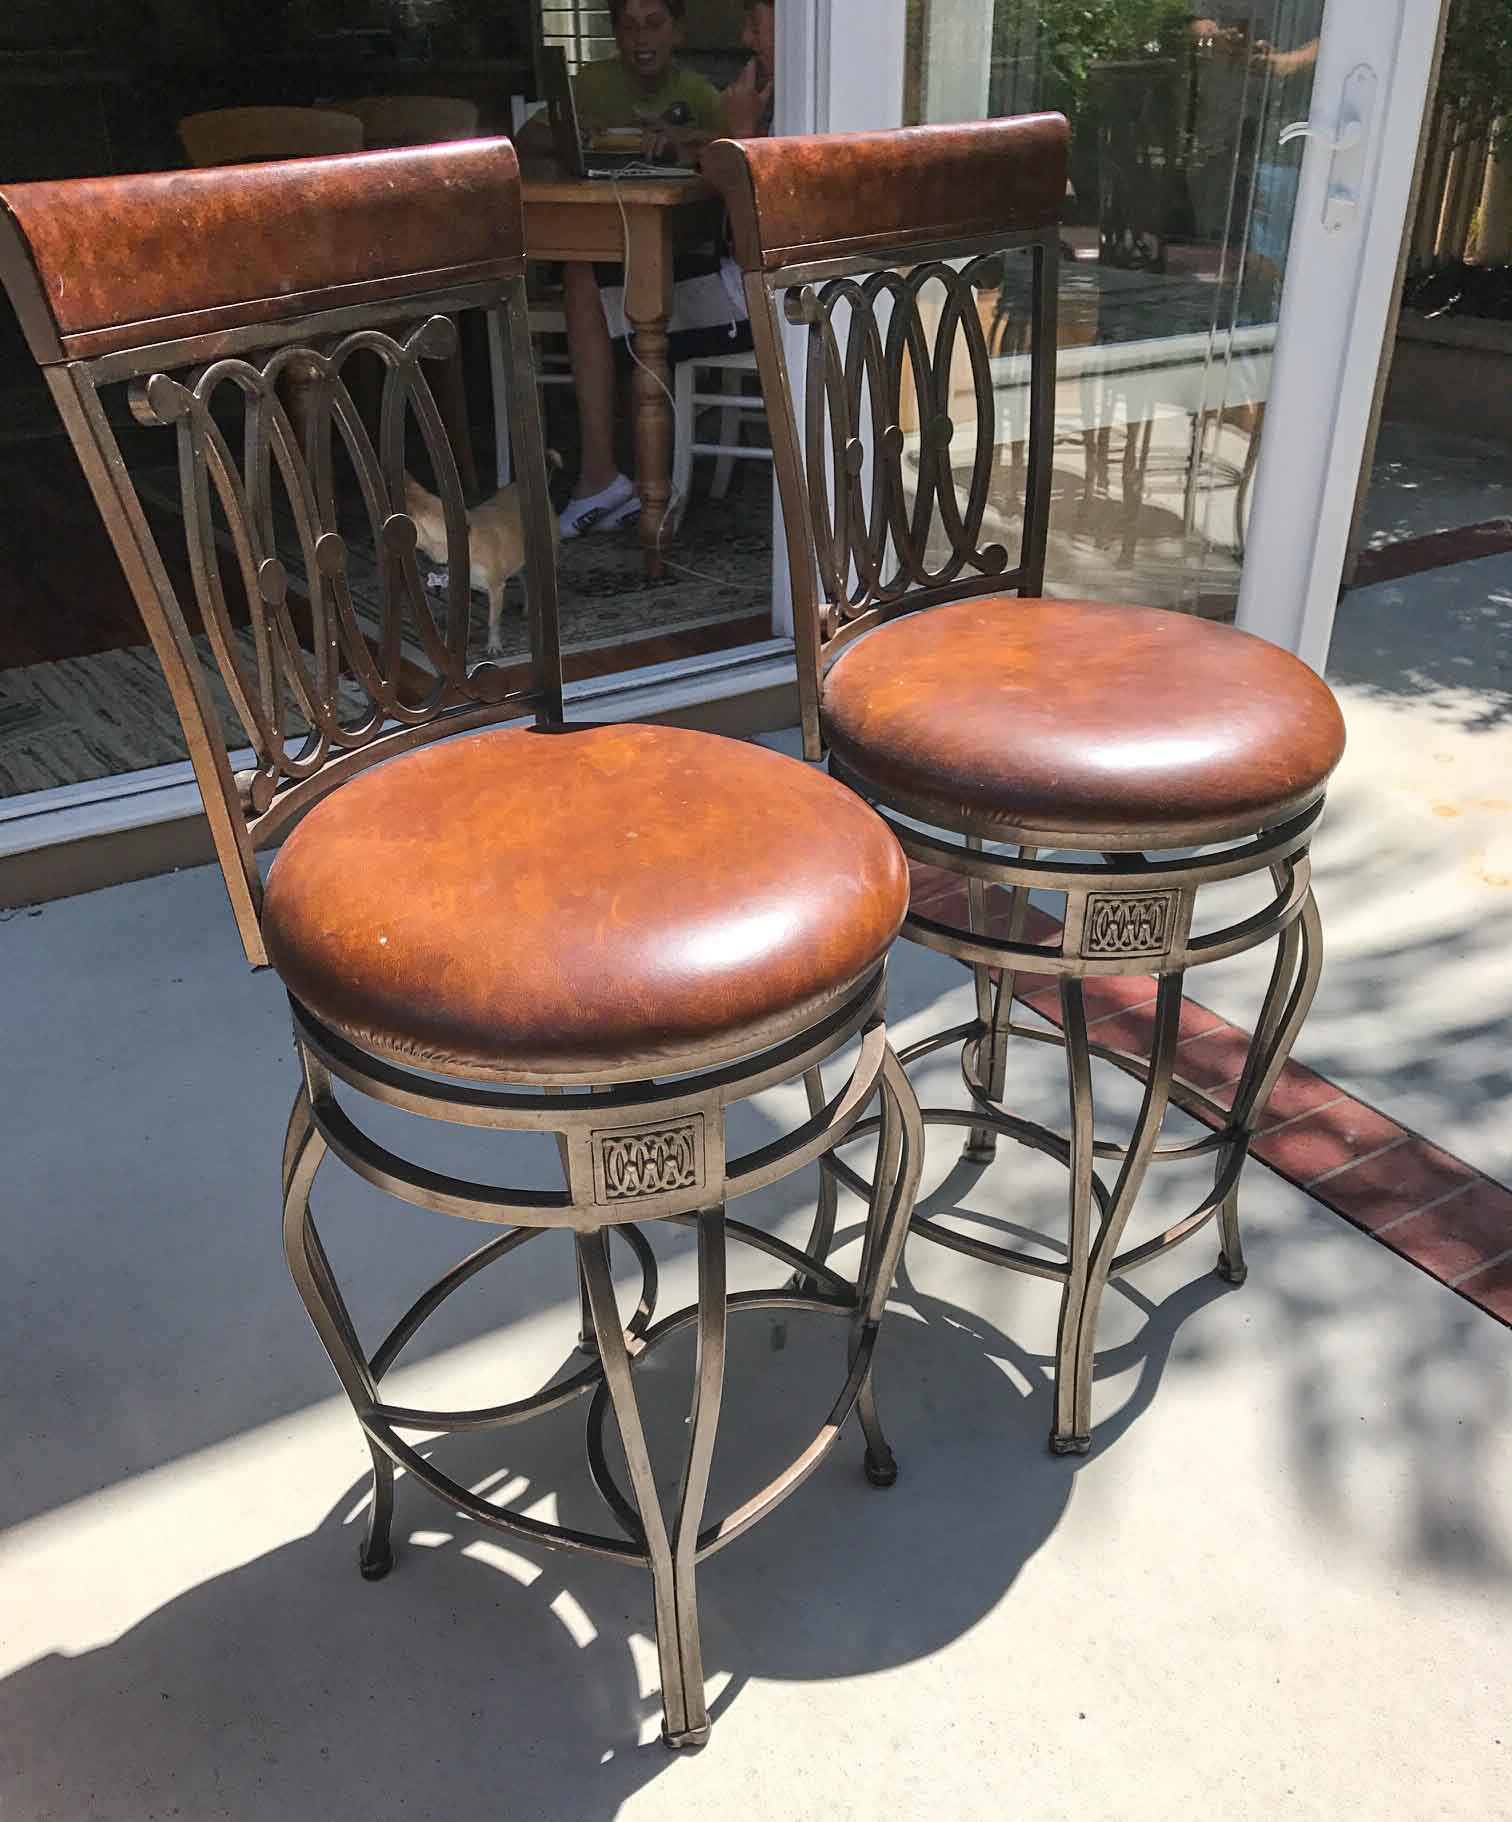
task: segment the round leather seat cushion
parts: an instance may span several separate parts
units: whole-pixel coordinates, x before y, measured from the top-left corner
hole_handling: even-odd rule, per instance
[[[262,928],[270,960],[296,1001],[368,1051],[447,1074],[591,1080],[675,1072],[750,1052],[837,1002],[881,961],[907,911],[908,868],[894,839],[870,808],[820,772],[756,745],[677,729],[628,724],[555,730],[503,729],[458,738],[400,757],[342,786],[310,812],[283,845],[268,879]]]
[[[1343,719],[1328,685],[1292,654],[1250,635],[1173,611],[1101,603],[991,597],[931,609],[885,624],[844,651],[825,679],[821,722],[834,758],[869,797],[954,830],[990,836],[1042,838],[1043,845],[1160,849],[1234,838],[1278,823],[1317,798],[1344,750]]]

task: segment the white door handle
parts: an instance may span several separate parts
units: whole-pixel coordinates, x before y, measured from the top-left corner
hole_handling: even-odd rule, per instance
[[[1364,129],[1361,121],[1353,120],[1336,132],[1307,122],[1298,122],[1285,127],[1279,135],[1279,144],[1284,145],[1298,139],[1314,139],[1333,152],[1352,149],[1360,143],[1364,136]]]
[[[1361,202],[1371,121],[1375,108],[1378,80],[1372,65],[1361,63],[1352,70],[1343,83],[1336,126],[1308,121],[1292,123],[1281,130],[1278,142],[1283,145],[1301,139],[1313,139],[1332,154],[1322,216],[1325,231],[1336,233],[1358,213]]]

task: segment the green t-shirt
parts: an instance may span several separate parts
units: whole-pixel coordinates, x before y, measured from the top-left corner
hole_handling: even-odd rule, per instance
[[[587,129],[629,127],[664,116],[673,103],[683,102],[691,114],[690,124],[714,136],[723,132],[723,105],[719,92],[701,75],[671,63],[654,91],[648,92],[617,57],[584,64],[574,77],[574,95],[581,123]]]

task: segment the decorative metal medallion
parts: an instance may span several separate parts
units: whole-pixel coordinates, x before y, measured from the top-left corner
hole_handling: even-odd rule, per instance
[[[702,1114],[670,1124],[627,1131],[594,1132],[593,1137],[595,1200],[601,1204],[651,1197],[700,1187],[704,1179],[704,1124]]]
[[[1082,954],[1089,959],[1164,955],[1170,949],[1178,894],[1173,891],[1135,895],[1091,894],[1087,901]]]

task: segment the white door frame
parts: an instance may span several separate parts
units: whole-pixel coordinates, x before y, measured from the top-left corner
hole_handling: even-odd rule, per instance
[[[774,132],[784,135],[897,127],[902,117],[906,8],[903,0],[794,0],[779,0],[776,6],[777,54]],[[782,511],[774,488],[772,630],[775,637],[793,637],[792,601]],[[783,325],[791,370],[802,372],[804,353],[802,328]],[[801,421],[802,391],[793,400]]]
[[[1378,369],[1399,282],[1399,263],[1444,0],[1327,0],[1309,118],[1318,132],[1306,142],[1281,304],[1274,365],[1247,536],[1238,610],[1238,626],[1295,652],[1320,672],[1326,661],[1372,416]],[[1344,83],[1362,63],[1374,68],[1377,86],[1357,209],[1335,232],[1324,228],[1323,215],[1333,155],[1326,140],[1337,124]]]

